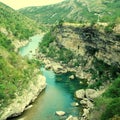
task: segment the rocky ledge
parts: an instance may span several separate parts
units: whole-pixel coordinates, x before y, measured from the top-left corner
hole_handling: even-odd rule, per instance
[[[14,98],[13,100],[9,106],[6,106],[8,107],[4,109],[0,118],[0,120],[5,120],[9,117],[12,117],[20,115],[26,108],[27,107],[28,107],[31,102],[35,102],[34,101],[42,90],[45,89],[46,85],[46,80],[44,76],[40,75],[39,74],[37,80],[31,81],[30,82],[28,85],[28,87],[22,91],[22,95],[20,96],[16,96],[15,100]]]

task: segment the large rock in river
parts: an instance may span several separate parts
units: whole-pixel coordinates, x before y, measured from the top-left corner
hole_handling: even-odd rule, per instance
[[[77,98],[82,99],[85,97],[85,90],[83,89],[79,89],[81,90],[77,90],[75,94]]]
[[[56,115],[61,116],[65,115],[65,112],[63,111],[56,111]]]

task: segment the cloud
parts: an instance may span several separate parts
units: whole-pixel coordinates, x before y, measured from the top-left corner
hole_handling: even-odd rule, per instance
[[[0,2],[2,2],[6,4],[14,9],[18,9],[29,6],[39,6],[53,4],[64,1],[62,0],[0,0]]]

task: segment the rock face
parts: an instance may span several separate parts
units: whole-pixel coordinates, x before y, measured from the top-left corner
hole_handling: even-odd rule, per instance
[[[63,111],[56,111],[56,115],[61,116],[65,115],[65,112]]]
[[[63,24],[62,26],[55,29],[52,34],[57,37],[56,38],[56,41],[55,41],[49,45],[54,46],[56,50],[61,49],[61,46],[66,49],[71,51],[72,54],[73,52],[74,57],[70,57],[70,58],[67,63],[65,63],[70,69],[75,69],[71,71],[75,71],[76,77],[87,80],[87,83],[90,84],[94,84],[95,80],[97,81],[94,76],[96,75],[98,79],[99,79],[101,72],[101,68],[103,68],[102,75],[105,76],[106,76],[106,81],[110,79],[113,79],[109,76],[109,72],[111,75],[111,73],[110,69],[113,68],[120,69],[120,41],[119,43],[120,38],[115,33],[109,34],[105,33],[103,29],[101,30],[97,29],[101,26],[93,27],[87,25],[84,27],[69,25],[71,24],[67,25]],[[54,71],[61,71],[62,68],[60,67],[56,68],[56,65],[54,68]],[[56,60],[57,57],[58,59],[60,55],[58,55],[58,53],[54,53],[57,55],[52,59]],[[104,71],[107,65],[108,69],[105,71]],[[64,63],[64,61],[63,59],[62,63]]]
[[[27,106],[36,99],[40,92],[44,89],[45,89],[46,85],[46,80],[44,76],[40,75],[39,75],[37,79],[38,80],[32,81],[30,81],[30,82],[27,87],[27,88],[23,90],[23,94],[21,96],[17,96],[8,107],[4,109],[0,118],[0,120],[6,120],[8,117],[20,115],[25,109],[26,107]]]

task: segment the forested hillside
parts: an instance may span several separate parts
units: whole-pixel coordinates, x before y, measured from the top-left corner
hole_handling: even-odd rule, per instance
[[[36,28],[37,24],[33,21],[21,14],[17,12],[11,8],[7,6],[0,2],[0,31],[6,34],[7,35],[14,36],[22,40],[27,39],[34,34],[38,31],[38,28]]]
[[[36,27],[36,23],[24,16],[15,11],[11,8],[7,6],[2,3],[0,3],[0,118],[1,120],[1,115],[5,107],[10,103],[13,98],[16,98],[16,96],[22,95],[23,90],[27,88],[26,87],[31,80],[35,79],[34,71],[35,69],[35,65],[34,61],[32,62],[29,60],[24,60],[18,53],[14,52],[16,46],[13,45],[13,42],[17,40],[19,40],[19,41],[28,39],[29,37],[38,32],[40,32],[40,30]],[[34,79],[33,77],[34,75]]]
[[[76,22],[80,23],[93,22],[93,23],[98,22],[113,22],[120,23],[120,14],[119,10],[120,6],[120,1],[118,0],[82,0],[66,0],[61,3],[60,3],[53,5],[39,7],[29,7],[18,10],[23,14],[37,21],[37,22],[44,23],[48,24],[49,22],[51,24],[59,22],[61,20],[63,20],[69,22]]]

